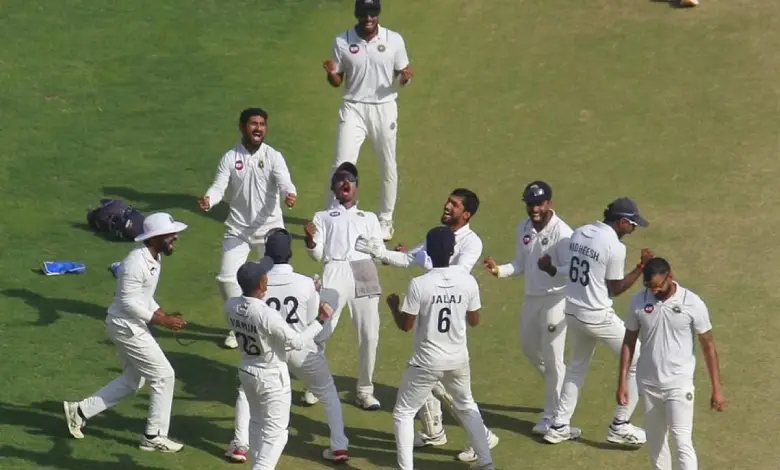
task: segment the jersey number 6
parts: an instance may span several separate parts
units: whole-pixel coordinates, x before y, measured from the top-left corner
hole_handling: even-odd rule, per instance
[[[299,304],[298,299],[292,296],[287,296],[283,301],[284,304],[287,310],[286,322],[289,324],[294,324],[299,322],[299,319],[297,315],[297,311]],[[281,311],[282,302],[277,298],[271,297],[266,300],[267,305],[277,310],[277,311]]]
[[[439,311],[438,318],[438,323],[437,328],[440,333],[446,333],[450,330],[451,324],[451,317],[450,319],[451,311],[449,308],[443,308]]]
[[[583,286],[588,286],[590,281],[589,270],[589,262],[586,260],[582,260],[576,256],[571,258],[571,261],[569,273],[569,278],[572,283],[579,282]]]
[[[258,356],[263,354],[262,349],[256,344],[256,340],[252,337],[240,332],[236,332],[235,335],[237,339],[241,341],[243,350],[246,355],[253,356]]]

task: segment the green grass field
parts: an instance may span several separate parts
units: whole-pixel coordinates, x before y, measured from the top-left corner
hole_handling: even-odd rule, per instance
[[[353,24],[351,0],[182,1],[4,1],[0,21],[0,187],[3,193],[0,267],[0,469],[227,469],[220,452],[232,437],[236,353],[219,348],[225,328],[216,283],[224,207],[205,216],[195,203],[210,183],[220,155],[235,142],[238,111],[257,104],[271,112],[268,142],[284,153],[299,189],[299,206],[285,214],[294,234],[320,208],[334,144],[339,92],[328,87],[320,70],[334,36]],[[709,302],[730,409],[718,415],[708,410],[709,384],[700,360],[695,438],[702,469],[777,469],[780,451],[773,441],[780,431],[776,406],[780,380],[777,348],[780,254],[775,240],[780,230],[777,188],[780,151],[780,20],[774,0],[702,0],[698,10],[682,10],[644,0],[538,1],[534,0],[397,0],[386,2],[382,23],[404,34],[417,77],[400,98],[399,151],[401,183],[395,241],[417,242],[437,220],[449,190],[464,185],[478,192],[483,203],[472,225],[485,242],[485,254],[507,261],[514,253],[514,228],[524,215],[519,193],[527,182],[541,177],[553,185],[558,212],[572,227],[597,219],[608,201],[626,194],[636,199],[652,226],[627,238],[630,261],[645,246],[670,259],[679,279]],[[166,210],[190,225],[173,257],[166,259],[157,298],[165,309],[184,312],[190,322],[184,347],[163,331],[157,335],[178,373],[172,434],[188,446],[179,455],[148,455],[135,447],[146,415],[146,391],[90,422],[82,442],[68,438],[59,401],[88,395],[118,374],[119,366],[102,326],[115,283],[106,266],[125,255],[132,245],[107,241],[85,230],[85,211],[103,197],[121,197],[145,211]],[[648,468],[647,452],[611,448],[603,441],[614,402],[617,360],[599,347],[574,421],[584,432],[582,440],[551,447],[528,436],[542,399],[542,381],[522,357],[516,340],[523,279],[495,280],[480,272],[484,323],[470,333],[474,389],[486,422],[502,439],[493,456],[499,469],[546,468]],[[390,413],[411,342],[384,311],[376,383],[383,410],[363,413],[348,403],[354,389],[356,337],[347,321],[329,344],[328,356],[344,400],[353,469],[393,469],[395,456]],[[328,440],[322,407],[298,407],[300,384],[296,382],[290,439],[279,469],[325,469],[318,455]],[[452,459],[465,441],[464,432],[448,420],[449,445],[416,453],[416,467],[424,470],[467,468]],[[361,158],[363,208],[377,208],[376,165],[368,144]],[[36,272],[43,260],[70,259],[87,263],[86,275],[48,278]],[[383,267],[380,272],[386,293],[402,290],[415,272]],[[319,271],[297,240],[294,267],[308,275]],[[622,315],[629,293],[617,302]]]

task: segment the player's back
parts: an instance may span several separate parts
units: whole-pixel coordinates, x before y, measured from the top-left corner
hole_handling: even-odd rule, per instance
[[[467,312],[480,309],[479,287],[474,277],[460,266],[452,266],[445,268],[434,268],[425,274],[415,278],[411,282],[407,300],[414,304],[416,296],[419,306],[415,328],[415,350],[409,364],[432,370],[454,370],[467,366],[469,362],[469,355],[467,345]],[[406,313],[414,314],[405,308]]]
[[[314,322],[318,314],[319,297],[312,279],[308,277],[294,272],[293,267],[288,264],[276,264],[268,273],[268,282],[267,291],[263,299],[268,306],[278,311],[287,324],[298,333],[302,333],[310,323]]]
[[[262,316],[267,315],[279,315],[276,311],[272,310],[261,300],[256,298],[240,296],[227,299],[224,308],[228,322],[236,337],[241,358],[240,362],[242,366],[269,367],[274,367],[285,361],[286,355],[284,348],[274,344],[268,334],[267,322]]]
[[[569,257],[568,268],[569,278],[564,290],[567,302],[567,310],[581,310],[588,311],[603,310],[611,308],[612,304],[606,280],[618,280],[624,277],[625,247],[619,239],[615,230],[610,226],[602,222],[595,222],[578,228],[572,235],[568,242],[567,256]]]

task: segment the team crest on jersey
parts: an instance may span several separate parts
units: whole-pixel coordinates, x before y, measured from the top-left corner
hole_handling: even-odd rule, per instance
[[[644,307],[644,309],[645,313],[650,314],[654,311],[654,306],[651,304],[646,304]]]
[[[237,171],[241,171],[244,167],[244,165],[243,161],[239,160],[235,162],[235,168]]]
[[[390,130],[395,130],[396,126],[396,124],[394,121],[390,126]]]
[[[350,53],[355,54],[357,54],[359,51],[359,46],[355,44],[351,44],[349,47],[349,49]]]
[[[549,239],[548,238],[543,238],[545,239],[542,239],[541,243],[544,247],[545,246],[549,243]]]
[[[672,310],[673,310],[674,313],[681,313],[682,311],[682,309],[678,306],[674,306]]]
[[[360,217],[365,217],[365,213],[363,212],[357,212],[357,215]]]
[[[528,245],[531,241],[532,237],[529,235],[525,235],[522,240],[524,244],[524,245]]]
[[[329,216],[334,217],[341,215],[339,211],[333,211],[329,213]]]
[[[689,401],[692,401],[693,399],[693,394],[690,392],[689,391],[686,395],[686,399]]]
[[[386,50],[386,46],[382,44],[380,44],[379,46],[378,44],[377,50],[380,52],[384,52]]]
[[[258,163],[258,167],[261,169],[263,169],[265,165],[264,166],[264,161],[260,160]]]

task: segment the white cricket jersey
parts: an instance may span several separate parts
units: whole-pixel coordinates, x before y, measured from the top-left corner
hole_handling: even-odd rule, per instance
[[[277,310],[268,306],[262,299],[241,296],[228,299],[225,304],[225,311],[228,323],[231,329],[235,333],[241,358],[240,362],[241,366],[250,366],[264,368],[278,367],[281,363],[287,361],[287,350],[300,350],[314,338],[323,328],[317,320],[310,324],[300,333],[291,328]]]
[[[354,261],[366,259],[372,259],[370,255],[355,250],[356,241],[361,235],[365,238],[382,239],[382,233],[377,216],[374,213],[360,210],[356,204],[348,209],[338,202],[328,209],[314,214],[313,223],[317,229],[314,236],[315,248],[306,250],[314,260],[326,263],[333,261]]]
[[[319,294],[316,290],[314,282],[310,277],[301,274],[295,273],[292,266],[288,264],[276,264],[268,273],[268,282],[267,291],[263,299],[267,305],[277,310],[288,325],[298,333],[302,333],[310,323],[315,321],[319,313]]]
[[[400,34],[378,25],[377,35],[368,42],[359,36],[353,27],[335,38],[332,49],[332,57],[337,67],[337,72],[345,74],[343,100],[348,101],[377,104],[394,101],[398,93],[394,83],[396,73],[410,65],[404,40]]]
[[[646,289],[637,293],[632,297],[625,325],[627,330],[639,331],[640,348],[637,369],[637,380],[646,385],[661,388],[671,388],[687,386],[693,382],[696,361],[695,352],[695,334],[702,334],[710,331],[712,327],[708,310],[701,298],[691,291],[677,284],[677,291],[667,301],[660,301]]]
[[[568,243],[568,248],[565,252],[568,278],[564,291],[566,298],[566,312],[572,314],[585,323],[603,320],[604,312],[612,307],[613,303],[608,290],[607,280],[620,280],[624,278],[626,247],[619,239],[615,230],[610,226],[602,222],[595,222],[578,228],[573,232]]]
[[[146,246],[141,246],[132,250],[122,262],[118,275],[113,302],[109,307],[107,320],[134,329],[147,329],[146,324],[152,319],[154,312],[160,308],[154,298],[161,270],[160,255],[156,260]]]
[[[479,236],[470,228],[470,224],[466,224],[455,232],[455,245],[454,252],[450,260],[450,266],[462,266],[470,273],[481,257],[483,249],[483,243]],[[382,260],[387,263],[395,266],[404,267],[408,267],[412,265],[417,265],[427,269],[432,269],[432,262],[426,251],[426,241],[405,253],[387,250]]]
[[[478,283],[473,276],[457,265],[444,268],[433,268],[426,273],[411,280],[402,307],[403,312],[417,316],[414,337],[414,353],[408,364],[430,370],[454,370],[467,366],[469,362],[469,355],[467,345],[467,312],[479,310],[481,306]]]
[[[284,226],[280,198],[284,198],[289,194],[297,194],[283,155],[264,142],[255,153],[251,155],[240,142],[223,155],[219,163],[214,181],[206,194],[210,200],[211,208],[215,207],[224,197],[230,205],[230,212],[225,224],[229,234],[241,237],[252,243],[260,243],[270,229]]]
[[[566,252],[568,248],[568,241],[573,232],[569,226],[553,212],[552,217],[541,231],[537,232],[530,218],[525,220],[516,227],[516,258],[512,262],[498,266],[499,277],[509,277],[524,274],[525,296],[541,296],[551,294],[562,294],[568,278],[569,266],[564,263],[569,260]],[[538,267],[538,260],[545,255],[549,255],[553,265],[557,270],[556,276],[552,277]]]

